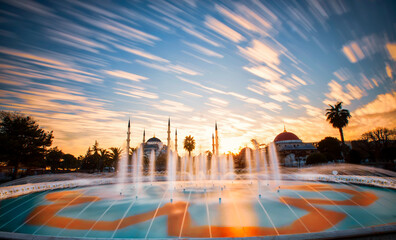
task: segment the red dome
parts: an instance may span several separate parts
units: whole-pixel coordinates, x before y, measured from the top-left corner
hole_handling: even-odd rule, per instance
[[[283,132],[279,134],[275,137],[274,142],[285,141],[300,140],[296,135],[290,132],[285,132],[287,131]]]

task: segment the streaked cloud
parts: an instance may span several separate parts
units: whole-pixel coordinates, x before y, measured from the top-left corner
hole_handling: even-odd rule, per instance
[[[138,82],[142,80],[147,80],[148,78],[146,77],[131,73],[119,70],[107,70],[109,71],[104,71],[108,74],[112,76],[129,80]]]
[[[288,96],[281,94],[277,94],[273,95],[269,95],[269,97],[279,102],[288,102],[293,101],[291,100],[293,99]]]
[[[177,73],[191,75],[195,76],[196,75],[200,75],[202,74],[198,72],[185,67],[180,65],[169,65],[168,68],[169,66],[172,70],[173,71]]]
[[[154,104],[153,106],[159,110],[162,111],[174,113],[183,112],[192,112],[193,110],[193,108],[189,107],[184,104],[183,103],[170,100],[163,100],[162,99],[161,104]]]
[[[366,94],[366,92],[358,87],[350,84],[345,85],[347,91],[344,91],[344,87],[340,84],[334,80],[333,80],[328,83],[328,84],[330,92],[325,94],[325,96],[329,99],[327,99],[323,102],[326,104],[334,104],[338,101],[342,101],[345,105],[349,105],[350,104],[352,100],[356,100],[361,98],[362,96]]]
[[[205,55],[219,58],[223,58],[223,55],[222,55],[211,50],[203,47],[197,44],[187,42],[183,42],[187,45],[193,48],[198,52],[205,54]]]
[[[349,69],[348,69],[344,67],[342,68],[341,68],[333,73],[337,78],[343,82],[348,80],[352,78],[353,77],[352,74]]]
[[[125,51],[136,55],[141,57],[155,61],[168,63],[169,61],[165,59],[158,56],[156,56],[145,51],[131,48],[118,45],[116,45],[118,48]]]
[[[180,28],[187,33],[200,39],[216,47],[220,47],[221,45],[218,43],[214,41],[209,39],[208,37],[203,34],[199,32],[194,29],[184,27]]]
[[[221,6],[217,5],[214,7],[223,15],[227,17],[232,20],[238,24],[242,27],[248,30],[253,31],[258,31],[257,27],[241,16],[237,14],[233,13],[227,9]]]
[[[181,92],[187,95],[195,97],[199,97],[202,98],[203,96],[199,94],[187,91],[184,90]]]
[[[396,60],[396,43],[387,43],[386,46],[386,48],[392,60],[393,59],[395,62]]]
[[[351,63],[355,63],[359,61],[375,54],[375,53],[382,52],[382,50],[380,46],[384,44],[382,40],[376,35],[374,34],[370,34],[372,35],[365,36],[360,39],[352,41],[349,42],[342,47],[342,51]]]
[[[26,59],[34,61],[46,63],[52,65],[65,67],[66,65],[66,64],[56,60],[43,57],[28,53],[18,51],[10,49],[1,48],[0,51],[0,53],[7,54],[12,56],[19,57],[23,59]]]
[[[245,70],[257,76],[266,80],[274,81],[279,80],[282,75],[282,74],[278,72],[273,70],[272,68],[265,66],[256,66],[254,67],[243,67]]]
[[[118,89],[114,89],[116,90],[115,94],[116,94],[129,97],[136,98],[144,98],[153,99],[157,99],[159,98],[157,94],[146,91],[141,90],[137,89],[132,90]]]
[[[350,47],[352,46],[347,45],[345,46],[343,46],[342,51],[344,54],[348,59],[351,63],[356,63],[358,60],[357,56],[355,54],[357,53],[354,53],[352,48]]]
[[[396,93],[394,90],[393,92],[385,94],[381,94],[376,97],[376,99],[369,103],[357,109],[353,112],[355,116],[360,116],[378,114],[376,115],[381,114],[388,113],[396,111]]]
[[[308,103],[309,103],[309,99],[305,96],[301,95],[298,97],[301,101]]]
[[[205,25],[212,30],[216,32],[226,38],[232,41],[237,43],[245,40],[245,38],[239,33],[229,27],[223,23],[214,18],[210,16],[206,16],[206,18]]]
[[[247,59],[252,62],[257,63],[265,63],[269,65],[278,65],[280,64],[280,60],[279,58],[280,54],[276,49],[261,41],[255,39],[250,43],[250,47],[243,48],[238,46],[238,48],[242,55]]]
[[[228,105],[228,101],[223,100],[223,99],[212,97],[211,98],[210,96],[209,101],[216,105],[220,105],[220,106],[224,107]]]
[[[392,69],[388,63],[386,63],[386,73],[388,77],[392,79],[393,77],[392,73]]]
[[[290,76],[300,84],[303,85],[307,85],[306,81],[305,81],[299,77],[293,74]]]

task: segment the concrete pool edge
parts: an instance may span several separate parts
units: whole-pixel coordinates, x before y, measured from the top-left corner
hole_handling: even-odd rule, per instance
[[[99,185],[112,184],[118,183],[118,179],[113,177],[114,178],[105,178],[83,179],[49,182],[35,183],[20,185],[0,187],[0,200],[10,198],[21,196],[27,194],[49,190],[73,188]],[[282,174],[282,180],[301,181],[316,181],[323,182],[344,183],[364,185],[375,187],[392,189],[396,190],[396,178],[389,178],[369,176],[343,175],[306,174],[294,174],[290,175],[286,174]]]
[[[291,239],[295,240],[306,239],[370,239],[391,239],[390,236],[396,236],[396,224],[391,224],[393,225],[378,226],[344,230],[328,232],[307,233],[301,234],[271,236],[253,237],[247,237],[242,239],[248,239],[255,240],[253,239],[268,240],[284,240]],[[0,232],[0,239],[28,240],[35,240],[39,239],[44,240],[72,240],[85,239],[95,240],[93,239],[101,240],[107,238],[90,238],[68,237],[60,237],[40,235],[35,235],[20,233]],[[241,239],[243,238],[190,238],[193,239]],[[155,238],[156,240],[161,239],[180,239],[176,237],[174,238]],[[139,238],[115,238],[120,240],[125,239],[141,239]],[[184,239],[189,239],[187,238],[181,238]]]

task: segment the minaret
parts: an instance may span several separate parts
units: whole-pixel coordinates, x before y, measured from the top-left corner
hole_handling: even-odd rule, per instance
[[[168,128],[167,135],[168,133],[167,144],[168,150],[170,150],[170,140],[171,142],[170,133],[171,133],[170,128],[170,118],[168,118]]]
[[[129,118],[128,123],[127,139],[126,141],[127,143],[126,149],[127,155],[127,160],[128,166],[130,165],[130,161],[129,163],[130,157],[129,153],[130,145],[130,132],[131,134],[130,129],[130,120]]]
[[[126,139],[127,142],[127,146],[128,152],[129,154],[130,142],[130,132],[131,134],[130,129],[130,119],[128,122],[127,140]]]
[[[177,144],[177,128],[175,131],[175,152],[177,153],[178,152],[177,147],[178,147]]]
[[[216,155],[215,154],[215,144],[214,139],[214,135],[212,132],[212,156]]]
[[[217,122],[215,122],[215,142],[216,146],[215,144],[216,150],[216,155],[220,154],[219,153],[219,148],[218,135]]]
[[[145,130],[144,128],[143,137],[143,144],[145,144]]]

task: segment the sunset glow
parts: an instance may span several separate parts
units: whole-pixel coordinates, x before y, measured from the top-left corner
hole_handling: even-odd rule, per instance
[[[340,100],[353,116],[344,131],[346,141],[357,139],[365,132],[378,127],[396,128],[396,93],[395,86],[396,56],[396,3],[392,1],[223,1],[65,1],[0,1],[0,110],[19,111],[36,119],[42,128],[54,131],[54,146],[58,146],[66,153],[81,155],[97,140],[101,147],[122,147],[126,138],[127,122],[131,120],[131,147],[141,143],[144,128],[147,139],[155,135],[166,143],[167,119],[171,119],[172,141],[177,127],[179,152],[183,153],[182,142],[185,136],[192,135],[196,141],[195,153],[212,149],[212,136],[216,120],[219,128],[220,152],[237,152],[254,138],[261,144],[269,144],[285,127],[305,142],[319,141],[327,136],[339,137],[339,132],[326,121],[325,109]]]

